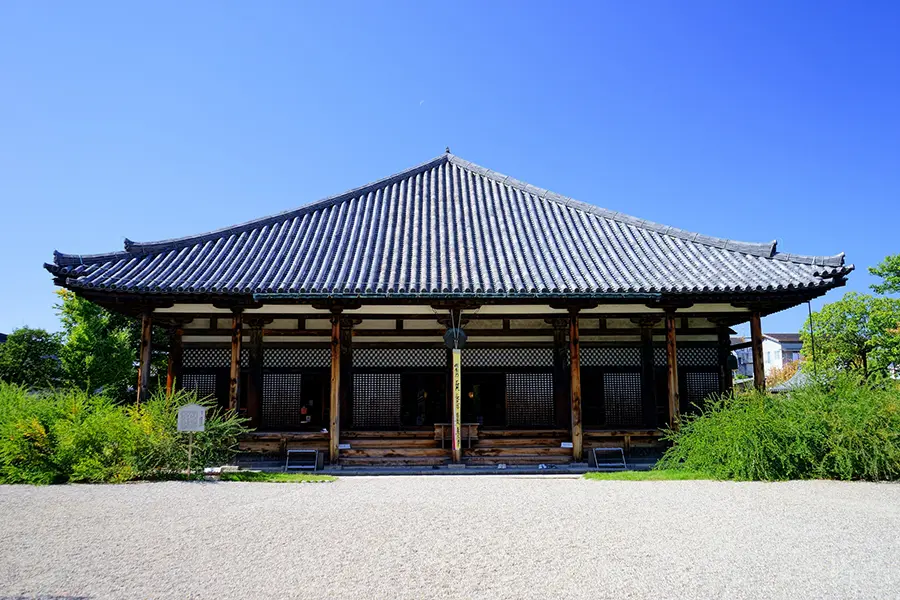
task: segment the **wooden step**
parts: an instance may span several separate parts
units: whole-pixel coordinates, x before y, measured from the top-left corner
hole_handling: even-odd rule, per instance
[[[422,457],[441,457],[448,458],[450,455],[450,451],[446,449],[434,448],[374,448],[354,449],[352,448],[348,450],[340,450],[340,457],[364,457],[371,458],[380,457],[391,458],[398,457],[402,458],[411,457],[417,458]]]
[[[340,464],[347,467],[364,466],[386,467],[393,466],[432,466],[446,464],[449,460],[448,458],[434,457],[424,457],[416,458],[412,457],[400,458],[344,457],[340,458]]]
[[[341,442],[350,444],[352,448],[390,448],[394,447],[415,448],[435,448],[439,447],[439,442],[433,439],[426,439],[418,438],[406,439],[386,438],[380,439],[356,438],[342,439]]]
[[[434,429],[428,429],[426,430],[383,431],[362,431],[352,430],[341,432],[341,439],[352,439],[434,439]]]
[[[487,439],[481,439],[476,442],[473,442],[476,447],[552,447],[554,446],[559,447],[562,442],[567,441],[572,441],[561,438],[491,438]]]
[[[479,429],[479,437],[482,439],[505,438],[570,438],[569,431],[562,429],[531,429],[527,430],[509,429],[501,430]]]
[[[523,465],[536,466],[540,464],[552,464],[563,465],[571,463],[571,457],[553,456],[520,456],[498,457],[474,456],[464,458],[464,462],[469,465],[476,466],[487,466],[500,464],[515,465]]]
[[[572,448],[544,447],[545,448],[535,447],[520,448],[516,447],[492,448],[485,448],[477,447],[472,449],[464,449],[464,456],[491,456],[498,457],[533,456],[537,457],[556,456],[572,457]]]

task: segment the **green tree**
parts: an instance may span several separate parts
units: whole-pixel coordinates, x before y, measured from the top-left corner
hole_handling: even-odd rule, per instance
[[[56,307],[62,323],[65,344],[62,349],[61,358],[67,382],[74,387],[89,392],[102,389],[116,397],[126,397],[128,385],[133,385],[136,355],[131,349],[128,332],[116,315],[89,301],[82,298],[67,290],[59,290],[61,301]]]
[[[56,307],[62,323],[65,343],[61,355],[67,383],[82,390],[92,392],[102,388],[109,395],[120,400],[133,399],[137,375],[137,360],[140,346],[141,324],[139,319],[110,311],[67,290],[59,290],[58,294],[62,301]],[[159,385],[161,377],[165,376],[168,334],[164,328],[156,326],[152,328],[151,387]]]
[[[881,294],[900,293],[900,254],[887,256],[878,266],[868,268],[869,272],[883,280],[882,284],[873,284],[871,287],[876,293]]]
[[[0,345],[0,380],[32,388],[48,388],[56,386],[62,377],[62,369],[60,363],[60,357],[62,346],[59,335],[49,333],[45,330],[22,327],[12,332],[7,338],[6,342]]]
[[[808,362],[814,358],[818,364],[826,368],[833,368],[860,372],[865,377],[877,372],[884,372],[889,364],[900,362],[900,300],[848,291],[841,300],[825,305],[820,311],[812,313],[815,353],[813,358],[813,341],[810,335],[810,322],[808,318],[801,332],[804,356]]]

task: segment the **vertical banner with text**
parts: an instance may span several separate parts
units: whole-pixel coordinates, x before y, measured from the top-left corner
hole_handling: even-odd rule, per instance
[[[462,426],[461,413],[462,390],[461,381],[461,349],[452,349],[452,391],[453,395],[452,399],[451,432],[451,441],[452,459],[455,464],[461,462],[461,430]]]

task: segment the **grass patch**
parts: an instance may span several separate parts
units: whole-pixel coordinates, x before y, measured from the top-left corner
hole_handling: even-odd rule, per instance
[[[336,480],[336,477],[328,475],[304,473],[261,472],[257,471],[222,472],[219,478],[223,481],[250,482],[289,483],[317,483],[332,482]]]
[[[661,470],[682,470],[707,473],[716,479],[777,481],[798,479],[881,480],[900,480],[900,381],[867,381],[845,374],[832,375],[785,394],[773,394],[751,391],[710,400],[698,414],[685,416],[678,431],[669,431],[666,438],[673,444],[656,466]]]
[[[667,481],[690,480],[710,480],[715,478],[707,474],[697,471],[669,469],[663,470],[635,471],[603,472],[591,472],[584,475],[584,479],[598,481]]]

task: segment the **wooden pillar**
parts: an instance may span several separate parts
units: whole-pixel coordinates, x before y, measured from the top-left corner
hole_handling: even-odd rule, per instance
[[[176,389],[180,389],[182,383],[181,379],[183,359],[183,327],[177,326],[170,332],[170,343],[168,357],[167,370],[166,391],[167,395],[171,395]]]
[[[149,380],[151,367],[152,347],[152,310],[146,310],[142,314],[140,349],[139,350],[137,395],[136,398],[138,404],[148,399],[149,395]]]
[[[724,324],[717,325],[718,343],[718,362],[719,366],[720,394],[726,394],[732,391],[733,385],[733,374],[729,364],[729,359],[731,355],[731,346],[730,331],[728,326]]]
[[[652,428],[657,427],[657,409],[655,379],[655,360],[653,342],[653,326],[660,320],[656,317],[636,319],[641,328],[641,387],[642,409],[642,419],[645,427]]]
[[[760,390],[765,390],[766,385],[765,378],[765,365],[763,355],[763,346],[761,322],[761,314],[757,311],[751,314],[750,326],[753,362],[754,380],[755,387]]]
[[[342,429],[349,429],[352,423],[352,397],[353,393],[352,354],[352,326],[355,322],[349,318],[341,318],[340,342],[341,363],[341,377],[342,385],[340,389],[340,421]]]
[[[231,333],[231,354],[228,407],[232,410],[239,410],[240,386],[241,352],[243,330],[242,313],[242,309],[232,309],[233,315]]]
[[[665,317],[666,330],[667,366],[668,406],[669,423],[669,427],[673,429],[677,429],[679,424],[680,416],[680,404],[679,383],[677,359],[676,324],[676,320],[674,311],[667,311]]]
[[[331,317],[331,375],[330,398],[330,432],[329,455],[331,464],[337,464],[339,459],[340,429],[340,403],[342,382],[341,377],[341,319],[338,313]]]
[[[570,315],[569,326],[570,370],[571,429],[573,449],[573,460],[581,463],[583,454],[582,396],[581,391],[579,324],[577,310],[573,310]]]
[[[553,363],[553,387],[555,422],[558,427],[569,428],[571,421],[571,415],[569,394],[568,353],[567,337],[569,324],[567,319],[553,319],[549,321],[554,328]]]
[[[461,406],[462,398],[461,375],[461,349],[453,349],[451,352],[451,370],[452,388],[451,411],[451,455],[453,463],[460,463],[462,458],[462,437],[461,433],[462,425]]]
[[[249,371],[247,395],[247,416],[250,420],[250,426],[256,428],[260,427],[261,407],[263,399],[263,323],[256,322],[251,325],[250,334],[249,359]]]

